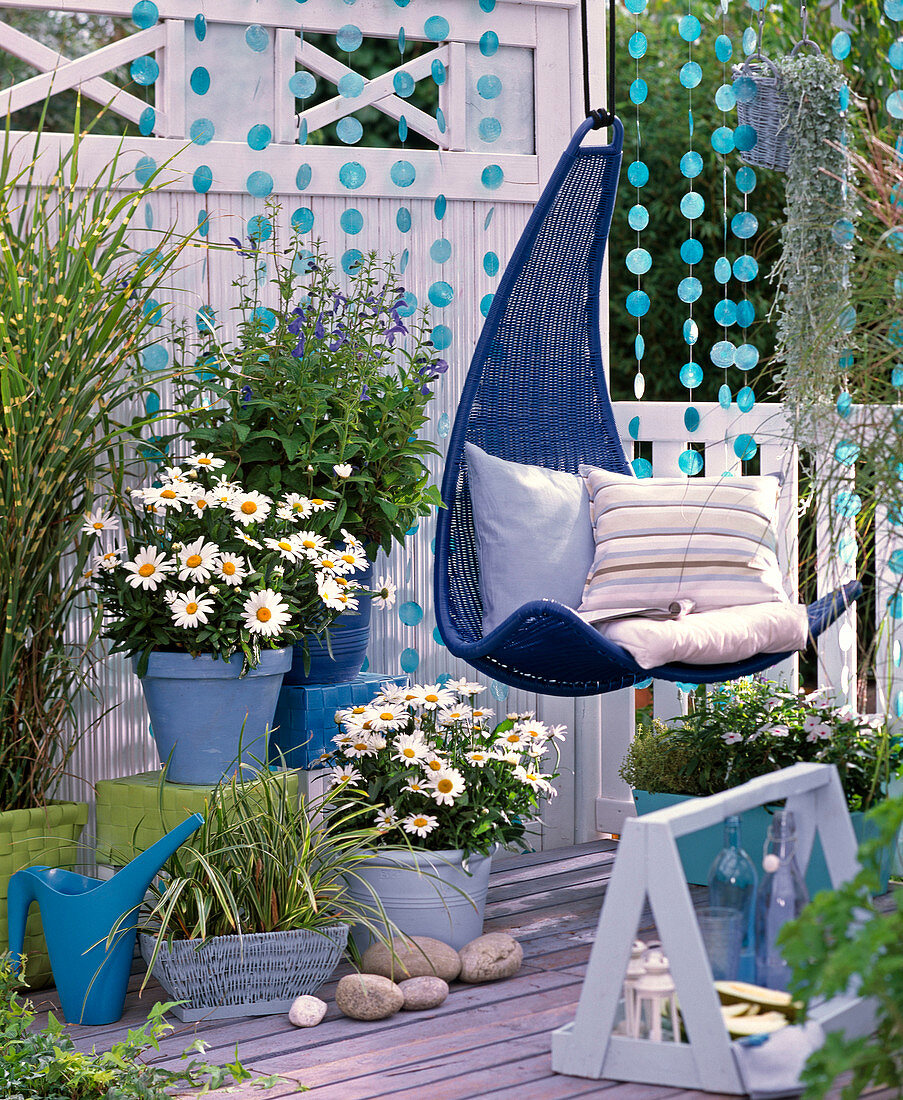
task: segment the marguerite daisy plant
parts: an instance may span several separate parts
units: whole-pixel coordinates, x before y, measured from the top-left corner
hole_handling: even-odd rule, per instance
[[[390,686],[369,704],[336,712],[338,731],[324,762],[332,767],[332,785],[348,784],[348,773],[354,774],[356,798],[364,791],[372,809],[368,820],[380,830],[385,845],[414,846],[433,851],[456,849],[487,854],[498,844],[526,847],[526,833],[539,816],[541,800],[553,796],[556,774],[544,760],[550,751],[557,757],[556,739],[562,732],[535,720],[532,714],[510,716],[492,729],[488,722],[490,711],[474,706],[474,698],[484,687],[468,680],[402,687]]]
[[[322,636],[340,611],[356,606],[362,588],[354,579],[367,566],[358,542],[353,537],[332,546],[317,532],[298,531],[298,520],[316,510],[313,503],[292,493],[276,499],[221,477],[224,460],[206,452],[190,456],[162,470],[153,484],[132,490],[120,503],[118,517],[111,511],[93,511],[84,516],[83,532],[94,540],[92,577],[105,611],[105,633],[113,642],[112,649],[139,657],[139,676],[155,648],[227,659],[242,652],[250,668],[259,661],[261,648],[283,648],[304,637]],[[116,546],[102,543],[115,537]]]

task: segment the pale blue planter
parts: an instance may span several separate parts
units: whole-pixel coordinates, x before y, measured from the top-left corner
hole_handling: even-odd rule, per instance
[[[677,846],[688,883],[706,886],[709,868],[723,845],[723,825],[719,824],[678,839]],[[761,865],[768,827],[772,816],[765,807],[757,807],[741,815],[742,845],[761,876]],[[816,835],[806,875],[806,883],[811,898],[820,891],[831,888],[830,878],[818,835]],[[694,796],[666,794],[635,790],[634,797],[638,816],[686,801]],[[850,814],[858,842],[862,842],[867,828],[870,837],[874,835],[874,827],[866,826],[864,813],[857,811]],[[890,850],[882,868],[882,889],[887,889],[891,858]]]
[[[314,686],[347,683],[355,680],[363,667],[369,647],[372,597],[368,595],[358,597],[358,610],[341,612],[329,629],[329,643],[322,642],[315,636],[308,638],[309,668],[305,673],[303,644],[295,645],[291,667],[286,674],[284,684],[291,686]],[[354,575],[354,579],[365,588],[371,588],[373,568],[371,563],[364,572]]]
[[[151,653],[146,676],[140,678],[161,763],[168,764],[167,781],[184,784],[213,785],[233,774],[240,763],[255,765],[267,762],[268,738],[284,674],[291,665],[292,651],[288,648],[262,651],[259,665],[240,678],[244,658],[240,652],[226,662],[206,655],[193,658],[188,653],[156,651]]]

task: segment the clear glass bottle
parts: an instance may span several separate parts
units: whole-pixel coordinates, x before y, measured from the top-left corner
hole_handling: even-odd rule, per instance
[[[776,942],[777,936],[784,924],[797,917],[810,898],[795,857],[796,837],[792,811],[776,811],[770,825],[764,851],[763,866],[764,873],[757,892],[755,928],[756,942],[757,983],[773,989],[786,990],[790,979],[790,969],[784,961]]]
[[[739,910],[743,916],[743,935],[738,973],[728,976],[751,982],[756,981],[755,944],[755,911],[758,877],[752,860],[742,847],[740,816],[732,815],[724,821],[724,845],[713,862],[708,873],[709,906]]]

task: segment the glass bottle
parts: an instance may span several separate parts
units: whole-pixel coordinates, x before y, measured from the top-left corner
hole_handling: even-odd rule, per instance
[[[739,815],[731,815],[724,821],[724,845],[713,862],[708,873],[709,906],[739,910],[743,916],[743,935],[738,973],[728,977],[752,982],[756,980],[755,948],[755,909],[758,878],[753,862],[741,845],[741,824]]]
[[[776,942],[777,936],[784,924],[796,918],[810,899],[795,857],[796,837],[792,811],[776,811],[770,825],[764,851],[763,865],[764,875],[757,890],[755,929],[757,983],[772,989],[786,990],[791,976],[790,969],[784,961]]]

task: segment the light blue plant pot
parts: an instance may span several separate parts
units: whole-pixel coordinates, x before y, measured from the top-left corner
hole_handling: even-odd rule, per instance
[[[295,645],[291,668],[286,674],[284,684],[292,686],[332,685],[354,681],[363,667],[369,645],[372,598],[368,595],[359,597],[357,611],[345,611],[337,617],[329,631],[329,644],[314,637],[308,638],[310,664],[307,673],[304,668],[304,651],[302,643]],[[373,570],[371,563],[363,573],[355,574],[353,578],[366,588],[371,587]]]
[[[462,850],[437,851],[390,849],[355,867],[355,873],[346,876],[348,891],[354,899],[373,910],[378,909],[377,898],[390,922],[400,931],[410,936],[427,936],[459,949],[482,934],[492,857],[474,854],[465,861]],[[376,939],[366,927],[357,924],[352,930],[352,938],[362,952]],[[386,935],[394,933],[375,911],[368,916]]]
[[[716,825],[677,839],[677,844],[687,881],[691,884],[706,886],[709,868],[723,845],[723,825]],[[765,807],[758,807],[741,814],[741,843],[760,875],[765,841],[772,816]],[[820,891],[832,888],[819,836],[816,834],[805,878],[810,898]],[[634,797],[638,815],[642,815],[686,801],[696,796],[657,793],[635,790]],[[863,812],[855,811],[850,815],[858,843],[875,835],[875,828],[866,822]],[[891,860],[889,849],[882,866],[882,889],[887,889]]]
[[[291,665],[292,651],[289,647],[277,650],[262,650],[260,664],[240,679],[244,655],[236,654],[228,662],[204,655],[193,659],[188,653],[156,651],[151,653],[146,676],[140,678],[161,763],[168,764],[167,781],[184,784],[213,785],[234,773],[239,764],[267,761],[268,736],[284,674]]]

